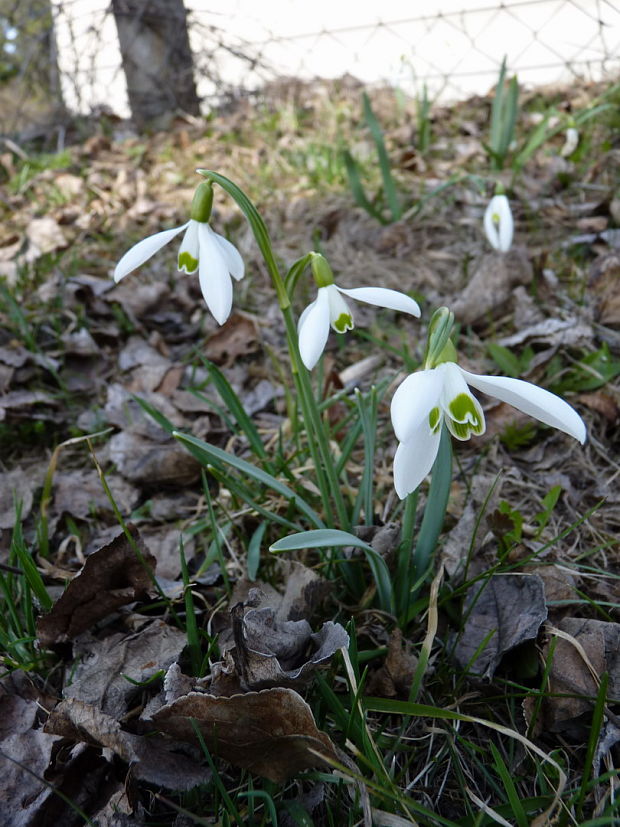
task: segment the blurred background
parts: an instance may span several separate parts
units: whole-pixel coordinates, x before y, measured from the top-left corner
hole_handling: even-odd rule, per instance
[[[266,86],[282,79],[338,78],[348,74],[367,85],[388,85],[417,96],[426,85],[430,99],[444,103],[487,92],[494,85],[503,56],[523,86],[564,83],[574,78],[600,80],[617,74],[620,67],[620,4],[614,0],[445,0],[432,4],[389,0],[355,9],[330,1],[271,0],[261,4],[248,0],[35,0],[0,0],[0,134],[22,139],[64,140],[63,131],[75,116],[106,115],[132,118],[139,128],[162,125],[162,119],[175,112],[202,115],[239,98],[259,96]]]

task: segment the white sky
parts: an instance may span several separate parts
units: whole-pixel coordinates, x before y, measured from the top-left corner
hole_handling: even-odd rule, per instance
[[[185,0],[191,23],[191,44],[198,61],[213,50],[213,28],[221,39],[251,56],[258,55],[279,74],[303,77],[337,77],[347,72],[368,83],[389,81],[412,93],[417,84],[426,81],[432,95],[447,100],[485,92],[494,84],[503,55],[507,55],[510,72],[517,72],[521,83],[536,85],[570,79],[574,74],[564,65],[569,62],[578,74],[595,79],[620,70],[620,0],[505,0],[501,8],[499,0],[437,0],[433,3],[416,0],[383,0],[379,3],[359,4],[352,12],[350,3],[321,0]],[[103,102],[122,115],[129,114],[114,21],[107,0],[54,0],[57,10],[57,36],[66,103],[83,111]],[[262,76],[249,74],[247,64],[218,49],[216,58],[219,74],[227,83],[256,88]],[[216,90],[197,72],[198,94],[208,98]]]

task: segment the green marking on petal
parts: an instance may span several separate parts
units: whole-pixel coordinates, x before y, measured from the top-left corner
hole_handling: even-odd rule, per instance
[[[436,433],[440,425],[441,415],[439,407],[434,407],[429,414],[429,425],[431,429],[432,433]]]
[[[194,273],[198,268],[198,260],[192,257],[188,251],[179,252],[178,261],[178,270],[183,271],[189,274]]]
[[[451,419],[447,418],[446,423],[451,434],[457,439],[461,441],[465,441],[469,439],[471,435],[470,426],[468,423],[458,423]]]
[[[476,423],[479,419],[479,415],[476,409],[474,401],[471,395],[463,392],[450,401],[448,408],[451,416],[456,422],[463,423]]]
[[[340,333],[344,333],[345,331],[353,329],[353,321],[351,315],[346,313],[341,313],[338,318],[332,321],[332,326],[334,330]]]
[[[492,215],[492,220],[494,224],[499,225],[500,221],[500,215],[496,212],[495,211]]]

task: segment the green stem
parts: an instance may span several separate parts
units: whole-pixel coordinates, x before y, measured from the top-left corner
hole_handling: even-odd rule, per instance
[[[433,466],[432,475],[428,498],[416,546],[413,553],[414,577],[420,578],[428,569],[431,556],[436,547],[438,538],[443,526],[449,497],[452,478],[452,456],[451,437],[445,425],[443,424],[438,453]]]
[[[397,592],[397,611],[399,615],[406,613],[411,585],[411,576],[412,558],[414,546],[414,537],[419,488],[407,495],[403,516],[401,535],[397,564],[396,588]]]
[[[303,364],[299,353],[297,331],[290,306],[281,308],[285,323],[292,370],[305,422],[309,432],[308,442],[319,481],[327,479],[327,486],[331,492],[339,528],[346,530],[350,528],[349,520],[329,443],[310,381],[310,374]],[[318,482],[325,502],[327,500],[327,513],[332,513],[331,504],[325,496],[325,485]],[[331,522],[335,525],[335,521],[332,514]]]
[[[349,527],[349,521],[329,444],[310,382],[310,375],[301,361],[298,346],[297,331],[291,308],[290,298],[276,261],[266,226],[252,201],[234,182],[214,171],[201,169],[197,171],[210,180],[219,184],[237,203],[249,222],[255,238],[272,281],[285,322],[288,347],[293,375],[308,433],[308,442],[311,455],[315,466],[318,482],[325,511],[331,522],[335,522],[329,494],[331,492],[339,527],[345,529]]]

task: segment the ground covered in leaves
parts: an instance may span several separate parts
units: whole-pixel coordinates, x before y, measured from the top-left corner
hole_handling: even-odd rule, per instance
[[[176,120],[167,132],[138,137],[124,124],[106,119],[59,154],[5,140],[0,157],[0,447],[0,541],[3,673],[0,684],[0,825],[295,824],[544,824],[553,816],[559,824],[613,824],[617,809],[620,679],[618,610],[620,501],[618,494],[620,398],[620,91],[604,86],[541,90],[523,95],[517,133],[523,143],[551,105],[561,117],[605,101],[613,105],[583,126],[577,150],[563,158],[563,132],[546,141],[521,170],[490,175],[486,149],[491,96],[433,111],[429,149],[418,150],[414,104],[385,89],[372,95],[405,209],[399,221],[381,223],[357,206],[349,189],[340,150],[347,145],[363,172],[367,192],[381,211],[380,181],[371,138],[361,118],[361,90],[351,78],[331,84],[279,81],[260,98],[200,121]],[[421,324],[358,304],[355,332],[331,338],[316,387],[326,399],[337,445],[346,439],[345,415],[355,387],[384,381],[378,421],[374,513],[359,533],[393,566],[401,527],[391,468],[396,443],[389,422],[389,400],[398,380],[421,361],[430,310],[448,304],[459,321],[461,364],[475,372],[515,375],[559,393],[580,411],[589,428],[586,446],[486,398],[487,433],[458,446],[451,495],[433,577],[404,628],[375,607],[373,586],[352,601],[337,572],[308,550],[275,557],[267,549],[294,522],[281,495],[262,489],[260,506],[283,518],[279,529],[241,501],[216,466],[209,471],[161,426],[163,420],[241,458],[249,458],[248,439],[221,390],[231,387],[250,421],[311,499],[316,496],[312,467],[296,468],[291,390],[281,317],[253,237],[235,204],[217,189],[212,226],[238,245],[248,274],[235,288],[234,314],[221,329],[205,310],[196,277],[177,274],[172,246],[115,287],[110,272],[130,244],[147,235],[184,222],[196,183],[195,167],[208,167],[233,179],[259,205],[284,268],[313,248],[326,254],[342,286],[380,285],[406,291],[423,305]],[[480,220],[498,176],[508,189],[516,223],[514,248],[504,255],[489,251]],[[299,285],[294,310],[301,311],[314,294],[310,281]],[[364,461],[359,449],[348,479],[353,497]]]

